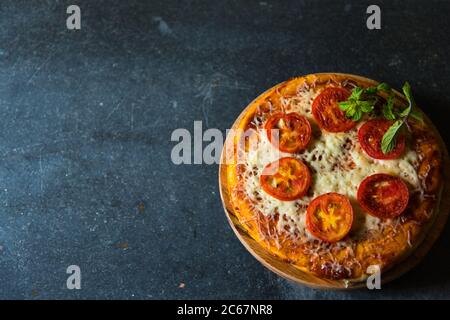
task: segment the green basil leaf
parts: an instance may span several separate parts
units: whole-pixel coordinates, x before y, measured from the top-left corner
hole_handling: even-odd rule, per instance
[[[383,114],[386,119],[391,120],[395,120],[396,118],[396,117],[393,111],[394,105],[394,95],[392,94],[388,97],[387,102],[383,107]]]
[[[413,97],[412,98],[411,88],[408,82],[405,82],[405,83],[402,88],[402,90],[408,102],[408,107],[406,108],[401,112],[399,114],[400,117],[407,117],[410,113],[415,103]]]
[[[382,139],[381,144],[381,148],[383,153],[386,154],[393,150],[396,144],[396,136],[399,130],[402,126],[404,122],[401,120],[397,120],[392,124],[383,136]]]
[[[367,113],[373,111],[375,103],[373,100],[371,101],[360,101],[358,102],[358,106],[362,112]]]
[[[347,101],[342,101],[344,102],[339,102],[338,104],[341,110],[345,111],[353,105],[353,102]]]
[[[347,118],[353,118],[353,116],[354,116],[356,112],[356,108],[354,104],[352,105],[348,108],[347,109],[345,114]]]
[[[383,91],[388,92],[391,90],[390,86],[386,83],[383,82],[383,83],[378,84],[377,88],[379,91]]]
[[[408,117],[411,111],[410,107],[405,108],[403,111],[402,111],[398,113],[398,116],[403,118]]]
[[[352,91],[352,92],[348,100],[359,100],[363,92],[363,89],[360,87],[355,87]]]
[[[407,117],[410,115],[415,119],[421,122],[423,122],[423,117],[420,111],[417,110],[415,101],[412,95],[410,84],[406,81],[402,89],[402,90],[408,102],[408,107],[402,111],[399,115],[399,116],[403,117]]]
[[[357,108],[355,108],[355,112],[352,118],[353,121],[358,121],[360,120],[362,116],[362,112],[361,109]]]

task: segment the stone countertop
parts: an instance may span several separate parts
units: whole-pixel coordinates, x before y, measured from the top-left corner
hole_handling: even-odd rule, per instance
[[[366,29],[366,1],[252,1],[77,1],[82,13],[81,31],[66,30],[66,7],[74,1],[29,1],[3,0],[0,4],[0,204],[0,298],[53,299],[101,298],[220,299],[347,299],[450,298],[450,229],[449,225],[425,260],[408,274],[377,291],[361,290],[343,292],[314,290],[293,284],[268,271],[247,252],[232,232],[223,212],[218,190],[217,165],[176,165],[171,162],[172,132],[177,128],[185,128],[192,132],[195,120],[202,121],[203,129],[216,128],[224,131],[251,100],[268,88],[291,77],[316,72],[346,72],[386,81],[398,89],[406,79],[412,84],[416,99],[440,130],[446,142],[450,137],[448,126],[450,99],[447,94],[450,54],[450,1],[378,1],[382,11],[382,30]],[[82,276],[82,290],[66,289],[67,266],[80,265]]]

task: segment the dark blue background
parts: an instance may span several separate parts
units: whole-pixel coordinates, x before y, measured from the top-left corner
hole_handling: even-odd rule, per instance
[[[294,285],[266,270],[244,249],[228,226],[219,197],[216,165],[173,165],[170,160],[172,131],[177,128],[193,129],[193,120],[202,120],[204,128],[228,129],[238,114],[258,94],[277,83],[294,76],[317,72],[348,72],[386,81],[398,88],[406,80],[410,81],[418,101],[448,140],[450,33],[450,1],[376,1],[382,7],[382,30],[369,31],[366,27],[366,7],[373,2],[357,1],[299,1],[35,1],[1,0],[0,8],[0,298],[408,298],[450,298],[450,231],[448,227],[427,258],[413,271],[378,291],[325,292]],[[66,6],[76,3],[82,9],[82,30],[73,32],[66,29]],[[66,267],[72,264],[80,265],[82,273],[82,289],[70,291],[66,287]]]

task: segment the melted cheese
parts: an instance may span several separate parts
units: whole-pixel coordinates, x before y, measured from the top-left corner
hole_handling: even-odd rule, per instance
[[[408,149],[400,159],[390,160],[378,160],[370,158],[360,147],[357,138],[357,127],[348,132],[342,133],[328,133],[317,129],[319,137],[313,137],[307,149],[299,154],[292,154],[282,153],[269,142],[264,130],[258,130],[259,139],[255,140],[250,146],[246,157],[245,190],[248,197],[253,201],[255,208],[267,216],[271,216],[278,212],[279,216],[277,228],[279,232],[286,232],[312,238],[305,228],[305,215],[307,206],[312,199],[324,193],[335,192],[345,195],[350,199],[356,215],[364,222],[360,229],[362,231],[379,228],[380,220],[363,212],[356,200],[356,195],[359,184],[365,177],[377,173],[386,173],[402,177],[413,191],[420,189],[419,181],[415,168],[417,161],[417,153]],[[285,156],[292,156],[303,160],[311,170],[312,176],[311,192],[313,196],[306,196],[295,201],[280,201],[267,194],[261,189],[259,179],[261,172],[267,164]],[[289,112],[297,112],[307,117],[314,127],[315,123],[311,113],[311,106],[313,99],[318,95],[311,90],[307,90],[289,99],[281,100]]]

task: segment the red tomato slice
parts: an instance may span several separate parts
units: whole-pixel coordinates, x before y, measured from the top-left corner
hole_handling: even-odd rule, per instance
[[[366,177],[361,183],[358,189],[357,196],[358,201],[362,208],[366,210],[370,214],[376,217],[383,219],[393,218],[399,216],[406,209],[409,199],[409,192],[407,187],[401,178],[381,173]]]
[[[342,88],[337,88],[331,87],[323,90],[314,100],[312,106],[312,113],[319,126],[323,129],[329,132],[343,132],[352,129],[356,124],[356,122],[346,118],[344,112],[339,108],[338,102],[347,100],[351,93]]]
[[[326,242],[336,242],[344,238],[349,232],[351,228],[353,220],[353,209],[349,200],[346,196],[336,193],[326,193],[315,198],[308,206],[306,214],[306,226],[309,232],[314,236]]]
[[[393,150],[385,154],[381,151],[381,141],[383,136],[393,122],[388,120],[380,119],[374,119],[366,122],[361,126],[358,132],[358,139],[362,149],[371,157],[377,159],[394,159],[400,157],[404,151],[405,147],[405,136],[400,134],[397,138],[396,144]]]
[[[301,161],[295,158],[290,157],[280,158],[279,160],[268,164],[264,169],[260,177],[260,182],[263,190],[275,198],[284,201],[291,201],[300,198],[305,195],[311,183],[311,175],[307,166]]]
[[[311,127],[309,122],[305,117],[295,113],[291,113],[287,114],[283,113],[278,113],[271,116],[266,122],[265,127],[269,141],[277,147],[280,151],[290,153],[295,153],[305,149],[311,138]]]

